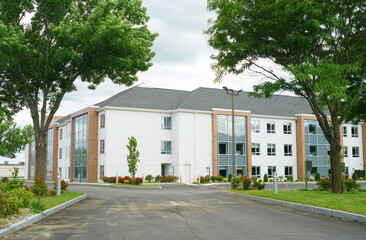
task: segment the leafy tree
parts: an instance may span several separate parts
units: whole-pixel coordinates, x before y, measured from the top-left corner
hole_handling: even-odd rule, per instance
[[[31,142],[31,136],[33,132],[33,128],[29,125],[22,128],[17,127],[12,118],[9,114],[6,114],[6,107],[0,107],[0,156],[10,158],[15,158],[15,154],[20,151],[24,149],[25,145]]]
[[[30,109],[34,128],[36,155],[36,171],[35,176],[45,178],[46,150],[47,143],[46,139],[47,131],[54,115],[58,109],[65,94],[76,90],[75,81],[79,79],[84,82],[90,83],[89,88],[93,89],[107,77],[117,84],[132,85],[137,79],[137,72],[146,71],[152,65],[150,61],[155,54],[150,49],[157,34],[150,32],[147,27],[148,16],[141,0],[21,0],[7,1],[0,1],[0,100],[15,112],[25,106]]]
[[[220,81],[225,74],[229,73],[240,74],[245,70],[250,69],[265,76],[268,81],[255,86],[253,96],[258,97],[269,97],[277,91],[289,91],[306,99],[318,121],[330,146],[330,151],[332,182],[332,193],[342,193],[340,167],[341,136],[340,131],[341,124],[345,120],[356,100],[365,91],[366,59],[366,2],[362,0],[326,0],[314,1],[292,0],[272,0],[268,1],[260,0],[208,0],[208,9],[215,12],[217,16],[216,20],[210,20],[210,26],[206,33],[209,37],[208,44],[219,52],[211,57],[215,61],[212,67],[216,73],[216,81]],[[263,58],[282,67],[291,76],[286,79],[264,65]]]
[[[134,180],[137,169],[137,162],[141,161],[138,159],[140,154],[138,150],[137,149],[137,141],[135,137],[133,136],[128,138],[129,142],[128,146],[127,144],[126,146],[129,152],[129,153],[127,156],[127,161],[129,169],[129,172],[132,177],[132,181]]]

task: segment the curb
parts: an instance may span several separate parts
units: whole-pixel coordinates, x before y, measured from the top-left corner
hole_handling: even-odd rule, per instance
[[[319,207],[302,204],[267,198],[250,195],[243,194],[230,192],[218,192],[219,194],[236,196],[239,197],[246,198],[251,200],[258,201],[264,203],[273,205],[277,205],[285,207],[287,207],[299,210],[318,214],[328,216],[339,218],[352,220],[364,223],[366,223],[366,216],[342,211]]]
[[[143,190],[150,189],[158,190],[162,189],[162,188],[161,184],[159,187],[135,187],[125,186],[121,185],[121,186],[105,184],[101,184],[85,183],[71,183],[70,181],[69,186],[73,185],[88,186],[106,187],[113,188],[133,189],[145,189]]]
[[[4,237],[12,233],[22,229],[30,225],[47,217],[73,204],[83,200],[87,198],[87,194],[78,197],[70,200],[66,202],[54,207],[44,211],[42,213],[33,215],[28,217],[25,219],[14,224],[7,228],[3,229],[0,230],[0,238]]]

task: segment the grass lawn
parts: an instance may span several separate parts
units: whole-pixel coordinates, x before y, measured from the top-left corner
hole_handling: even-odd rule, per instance
[[[286,190],[279,190],[277,195],[273,194],[273,190],[263,190],[259,191],[255,190],[249,190],[245,191],[241,190],[225,190],[229,191],[251,195],[286,201],[304,204],[332,209],[354,213],[364,215],[366,215],[366,192],[349,192],[342,194],[334,194],[330,192],[308,191]]]
[[[51,197],[45,197],[41,198],[41,204],[42,202],[45,206],[45,210],[56,206],[68,201],[72,199],[80,196],[84,194],[81,192],[65,192],[60,195],[61,196]]]

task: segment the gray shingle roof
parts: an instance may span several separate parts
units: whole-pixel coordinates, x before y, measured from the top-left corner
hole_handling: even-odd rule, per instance
[[[95,105],[101,107],[109,106],[116,107],[137,108],[163,110],[175,110],[179,109],[209,111],[214,108],[223,109],[231,109],[231,96],[227,95],[225,90],[209,88],[199,88],[192,91],[185,91],[156,88],[134,87],[121,92]],[[241,92],[240,95],[235,97],[235,109],[249,111],[253,114],[279,116],[289,116],[293,117],[297,114],[313,114],[308,102],[304,99],[299,97],[279,95],[275,95],[269,99],[256,99],[252,97],[248,97],[248,92]]]

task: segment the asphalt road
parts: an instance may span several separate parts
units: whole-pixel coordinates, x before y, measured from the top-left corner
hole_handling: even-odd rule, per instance
[[[88,194],[88,198],[41,221],[11,235],[9,239],[61,239],[146,239],[150,240],[175,239],[259,239],[271,240],[318,239],[324,240],[347,239],[366,239],[366,224],[302,212],[286,208],[268,205],[240,198],[230,197],[217,194],[217,187],[211,186],[167,186],[160,190],[152,190],[112,188],[72,185],[69,190],[82,191]]]

